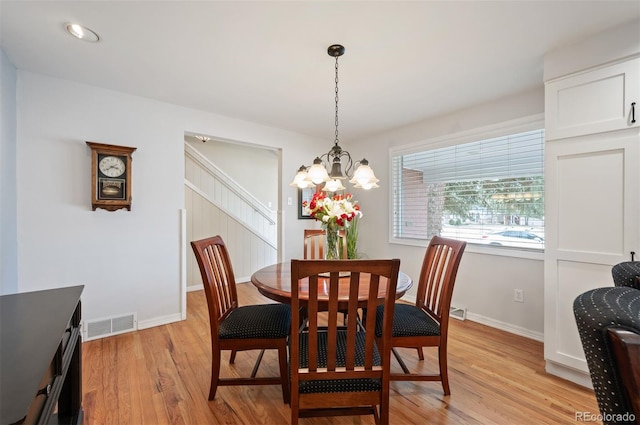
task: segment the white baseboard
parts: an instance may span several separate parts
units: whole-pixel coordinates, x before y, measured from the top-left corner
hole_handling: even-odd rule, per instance
[[[200,290],[203,290],[204,288],[202,283],[198,283],[200,284],[190,285],[186,287],[186,291],[189,292]]]
[[[540,332],[537,332],[508,323],[500,321],[480,315],[471,312],[467,312],[466,319],[488,326],[495,328],[541,342],[544,342],[544,334]]]
[[[549,360],[546,360],[545,365],[545,371],[550,374],[554,375],[567,380],[588,388],[593,389],[592,382],[589,373],[567,367]]]
[[[178,322],[183,320],[180,312],[175,314],[153,318],[154,319],[143,321],[138,321],[138,330],[146,329],[157,326],[165,325],[171,323]]]
[[[188,284],[185,291],[189,292],[201,290],[205,289],[204,288],[202,283],[198,283],[194,284]],[[237,284],[248,283],[250,283],[250,277],[243,277],[241,278],[237,278],[236,281]]]

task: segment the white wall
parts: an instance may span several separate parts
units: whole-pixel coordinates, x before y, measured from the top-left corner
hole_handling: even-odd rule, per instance
[[[16,189],[16,71],[2,49],[0,49],[0,294],[16,293],[18,289],[17,262],[17,236]]]
[[[412,144],[522,118],[541,115],[544,110],[544,89],[541,81],[541,86],[530,91],[471,108],[364,139],[350,145],[348,150],[358,158],[364,152],[381,183],[379,189],[368,191],[352,190],[361,205],[364,215],[361,225],[359,247],[371,258],[396,257],[401,259],[401,269],[411,276],[418,276],[426,248],[389,243],[389,205],[391,201],[389,189],[389,148]],[[494,255],[496,250],[468,245],[461,263],[453,297],[453,304],[467,307],[471,319],[537,339],[542,341],[543,323],[543,254],[534,254],[529,258],[509,257]],[[523,289],[525,302],[517,303],[513,301],[513,288]]]
[[[544,82],[549,80],[621,59],[636,55],[640,49],[640,20],[634,20],[627,23],[582,40],[574,44],[560,47],[544,55]]]
[[[184,133],[189,132],[283,149],[283,169],[292,176],[296,169],[308,156],[305,152],[319,142],[305,136],[112,91],[18,70],[17,174],[18,254],[19,292],[82,284],[86,285],[82,298],[84,321],[137,311],[140,328],[180,318],[180,235],[179,210],[184,206]],[[132,211],[90,211],[90,149],[85,145],[86,140],[137,147],[133,157]],[[284,257],[288,259],[301,253],[303,222],[296,220],[296,205],[286,205],[286,197],[295,195],[295,189],[288,186],[289,174],[282,183],[281,215],[287,220]]]

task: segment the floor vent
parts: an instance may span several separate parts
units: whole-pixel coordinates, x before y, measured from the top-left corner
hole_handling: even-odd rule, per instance
[[[464,307],[456,307],[452,306],[450,309],[450,317],[452,317],[460,320],[464,320],[466,319],[467,309]]]
[[[136,330],[137,328],[137,318],[136,313],[132,313],[121,316],[97,320],[84,323],[84,336],[83,340],[86,341]]]

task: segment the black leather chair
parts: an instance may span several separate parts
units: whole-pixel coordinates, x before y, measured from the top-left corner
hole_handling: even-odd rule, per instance
[[[574,313],[599,408],[604,424],[636,424],[640,422],[640,290],[629,286],[617,286],[596,289],[585,292],[576,298],[573,305]]]

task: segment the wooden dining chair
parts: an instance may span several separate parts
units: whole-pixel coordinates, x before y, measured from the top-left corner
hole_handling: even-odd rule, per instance
[[[325,259],[325,241],[326,229],[304,229],[304,244],[303,259]],[[347,242],[345,230],[338,230],[340,257],[343,259],[347,259]]]
[[[303,319],[297,314],[292,315],[291,330],[304,329],[292,333],[290,341],[291,393],[291,423],[295,425],[300,417],[337,416],[373,414],[377,424],[389,424],[390,338],[400,259],[387,260],[291,260],[292,312],[304,307],[308,313],[307,318]],[[372,310],[383,304],[385,308],[381,323],[382,334],[376,339],[376,318],[371,315],[365,323],[359,323],[357,308],[364,306]],[[338,313],[345,309],[348,313],[346,326],[338,325]],[[378,299],[378,289],[386,285],[387,294],[384,299]],[[359,303],[359,290],[362,284],[367,293]],[[300,298],[300,292],[308,289],[308,297]],[[340,278],[341,273],[349,272],[349,276]],[[301,320],[306,320],[306,326],[302,326]],[[338,300],[342,293],[343,301]]]
[[[218,386],[241,385],[281,385],[284,402],[289,402],[289,390],[287,364],[287,342],[291,317],[290,305],[272,304],[239,306],[234,274],[226,246],[220,235],[209,238],[191,242],[201,273],[208,306],[211,336],[212,366],[209,400],[213,400]],[[220,378],[221,351],[231,349],[230,364],[234,363],[236,351],[261,350],[249,378]],[[274,377],[256,377],[257,372],[265,349],[278,349],[280,376]]]
[[[434,236],[429,243],[425,254],[419,279],[415,304],[396,303],[391,341],[393,353],[404,373],[400,374],[391,374],[391,381],[441,381],[445,395],[450,395],[450,389],[447,370],[447,344],[449,317],[451,300],[457,273],[466,242]],[[423,347],[438,347],[439,367],[439,374],[423,374],[411,373],[397,351],[395,347],[417,348],[419,359],[424,360]],[[382,339],[384,308],[379,306],[376,314],[378,323],[377,334]]]
[[[326,229],[304,229],[304,259],[324,259],[324,246],[326,233]],[[339,254],[342,259],[348,259],[346,231],[344,230],[338,230],[339,246]],[[340,311],[343,315],[343,322],[346,322],[346,311]]]

